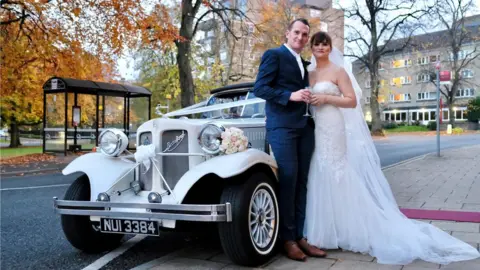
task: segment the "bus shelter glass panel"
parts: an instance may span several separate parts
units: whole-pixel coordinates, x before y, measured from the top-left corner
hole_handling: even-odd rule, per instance
[[[52,152],[63,152],[65,147],[64,143],[65,135],[65,93],[52,93],[50,94],[46,94],[46,113],[45,111],[46,120],[44,132],[45,140],[45,151]]]
[[[137,97],[135,98],[130,98],[129,105],[130,110],[129,111],[129,124],[128,131],[129,143],[128,148],[136,148],[136,142],[137,130],[140,125],[149,120],[148,109],[149,104],[148,103],[148,97]]]
[[[125,132],[124,126],[125,118],[124,119],[125,111],[125,102],[124,97],[101,96],[103,97],[100,100],[101,111],[99,111],[101,117],[100,121],[99,130],[100,134],[104,129],[111,128],[116,128],[121,130]]]
[[[67,126],[68,128],[67,132],[68,136],[67,144],[67,150],[69,145],[80,145],[82,150],[90,151],[96,144],[96,95],[81,94],[77,94],[77,106],[74,105],[74,94],[69,93]],[[78,123],[74,123],[73,115],[75,110],[78,115],[80,120]]]

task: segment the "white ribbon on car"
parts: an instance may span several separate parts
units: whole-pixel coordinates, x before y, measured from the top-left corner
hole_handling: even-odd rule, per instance
[[[146,169],[145,171],[149,171],[151,164],[151,159],[154,159],[156,155],[155,150],[155,145],[151,144],[149,145],[143,145],[137,146],[136,153],[135,151],[134,157],[137,163],[140,163],[144,165]]]
[[[114,185],[129,174],[133,170],[139,166],[143,164],[146,168],[144,174],[149,170],[152,163],[159,174],[160,177],[170,193],[173,197],[174,201],[177,202],[176,197],[160,170],[154,162],[159,162],[155,158],[157,154],[155,151],[155,145],[151,144],[149,145],[143,145],[137,146],[136,152],[133,155],[135,162],[133,162],[127,158],[132,158],[132,155],[127,156],[120,158],[129,163],[135,163],[135,166],[134,166],[115,182]]]
[[[183,109],[176,111],[171,112],[163,115],[163,117],[170,117],[187,115],[199,113],[215,111],[225,109],[231,108],[248,105],[264,103],[266,101],[260,98],[252,98],[252,99],[237,101],[223,103],[196,108],[188,109]]]

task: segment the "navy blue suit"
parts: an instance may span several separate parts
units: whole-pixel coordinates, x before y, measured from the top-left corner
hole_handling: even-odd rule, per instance
[[[306,202],[308,173],[310,165],[310,161],[314,147],[314,126],[312,117],[303,116],[306,112],[306,103],[289,101],[292,92],[303,89],[308,85],[308,73],[306,69],[307,62],[303,61],[305,73],[303,80],[297,61],[294,56],[283,44],[281,47],[267,50],[262,57],[256,81],[254,87],[254,94],[258,97],[266,100],[266,119],[267,140],[271,147],[278,166],[280,217],[280,237],[285,241],[297,240],[303,237]]]

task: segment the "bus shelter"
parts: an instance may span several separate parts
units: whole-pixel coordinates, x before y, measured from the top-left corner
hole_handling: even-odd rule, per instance
[[[129,138],[128,150],[135,149],[136,130],[141,124],[150,119],[151,111],[151,93],[147,88],[131,85],[109,83],[58,77],[52,77],[45,82],[43,86],[44,93],[43,134],[43,152],[57,152],[66,154],[70,151],[91,151],[98,143],[99,134],[104,130],[110,128],[116,128],[122,130]]]

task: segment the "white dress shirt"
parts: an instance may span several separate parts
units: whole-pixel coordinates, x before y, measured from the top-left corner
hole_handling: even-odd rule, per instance
[[[304,78],[304,74],[305,72],[301,58],[300,54],[297,53],[292,49],[285,43],[284,45],[292,54],[296,59],[299,66],[299,68],[301,72],[302,78]]]

